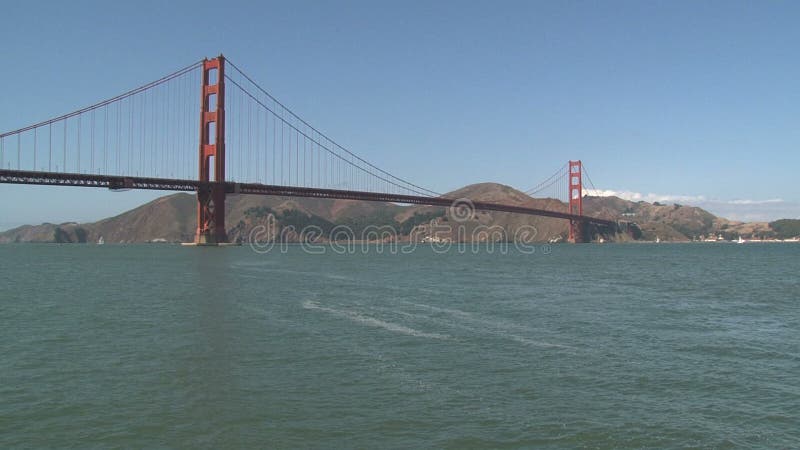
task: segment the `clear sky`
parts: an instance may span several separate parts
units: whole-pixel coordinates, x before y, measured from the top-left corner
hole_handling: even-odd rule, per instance
[[[498,181],[524,190],[537,184],[570,159],[584,160],[598,188],[637,198],[694,203],[736,219],[800,218],[800,199],[795,176],[800,163],[800,2],[673,1],[577,2],[442,2],[299,2],[105,1],[37,2],[4,2],[0,42],[3,87],[0,130],[6,131],[73,110],[150,81],[201,58],[223,53],[299,114],[371,163],[441,193],[475,182]],[[0,185],[0,229],[26,223],[95,220],[127,209],[162,193],[144,192],[113,193],[90,189]]]

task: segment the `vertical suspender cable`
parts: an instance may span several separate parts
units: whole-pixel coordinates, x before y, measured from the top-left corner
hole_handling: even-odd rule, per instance
[[[90,136],[90,173],[94,173],[94,160],[95,138],[94,134],[95,132],[95,112],[93,109],[90,116],[90,125],[91,129]]]
[[[108,174],[107,163],[107,159],[108,137],[108,109],[107,104],[104,108],[104,133],[103,156],[103,164],[101,173]]]
[[[116,171],[116,175],[120,175],[120,153],[121,131],[121,114],[122,102],[118,102],[116,106],[117,106],[116,117],[116,140],[115,151],[116,155],[115,159]]]
[[[63,123],[63,136],[62,159],[63,157],[62,166],[62,170],[66,172],[67,170],[67,131],[68,119],[65,119]]]
[[[77,168],[76,173],[81,173],[81,162],[80,158],[81,154],[81,145],[82,123],[82,114],[78,116],[78,122],[77,145]]]

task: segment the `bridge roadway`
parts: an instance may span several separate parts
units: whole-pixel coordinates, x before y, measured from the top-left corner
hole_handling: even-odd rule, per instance
[[[138,189],[194,192],[203,189],[210,189],[214,182],[203,182],[195,180],[189,180],[103,175],[11,170],[0,169],[0,183],[16,184],[95,187],[115,190]],[[267,185],[255,183],[243,183],[225,182],[226,193],[305,197],[375,201],[448,207],[454,204],[458,199],[443,197],[432,197],[358,191],[287,186]],[[507,212],[572,220],[616,228],[616,221],[548,210],[470,200],[471,205],[477,210]]]

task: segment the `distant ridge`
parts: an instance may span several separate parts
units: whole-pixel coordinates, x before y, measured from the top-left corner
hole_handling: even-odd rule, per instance
[[[432,225],[449,223],[446,208],[426,206],[410,206],[379,202],[274,196],[230,195],[226,201],[228,232],[231,240],[246,241],[253,227],[264,224],[269,214],[274,215],[279,229],[291,226],[297,231],[310,224],[325,230],[340,224],[357,231],[369,225],[395,227],[401,239],[419,238],[433,233]],[[0,233],[0,243],[28,242],[94,243],[102,236],[106,243],[188,242],[193,240],[196,225],[195,198],[193,194],[179,193],[162,197],[116,216],[85,224],[74,223],[26,225]],[[720,234],[727,239],[735,239],[739,236],[779,237],[800,228],[800,221],[778,221],[775,229],[768,223],[740,223],[718,217],[698,207],[629,201],[614,197],[588,197],[584,197],[584,212],[588,215],[603,218],[636,222],[642,230],[641,240],[684,241]],[[508,213],[478,211],[473,218],[463,223],[468,238],[446,233],[437,236],[453,240],[470,240],[470,232],[480,226],[502,228],[510,241],[521,227],[533,227],[537,230],[531,240],[539,242],[564,240],[568,231],[565,220]],[[533,198],[511,187],[495,183],[480,183],[466,186],[445,195],[452,197],[554,210],[567,210],[567,206],[559,200],[548,198]],[[297,242],[302,236],[289,233],[283,238]],[[608,236],[613,240],[630,240],[628,236]]]

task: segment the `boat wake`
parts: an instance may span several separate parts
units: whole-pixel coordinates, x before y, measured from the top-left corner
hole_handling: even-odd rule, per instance
[[[502,320],[489,319],[474,315],[473,313],[451,308],[445,308],[426,304],[409,302],[402,302],[415,308],[427,310],[450,317],[450,319],[437,318],[425,315],[419,316],[449,327],[458,328],[477,333],[487,334],[498,338],[507,339],[528,346],[544,348],[554,348],[570,350],[578,350],[572,346],[535,340],[517,334],[517,332],[534,331],[529,328]]]
[[[303,309],[314,310],[324,312],[337,317],[342,317],[367,326],[384,329],[393,332],[418,337],[434,339],[449,339],[450,337],[446,335],[435,333],[429,333],[421,331],[402,325],[367,316],[359,312],[345,309],[337,309],[323,306],[313,301],[307,300],[302,303]]]

